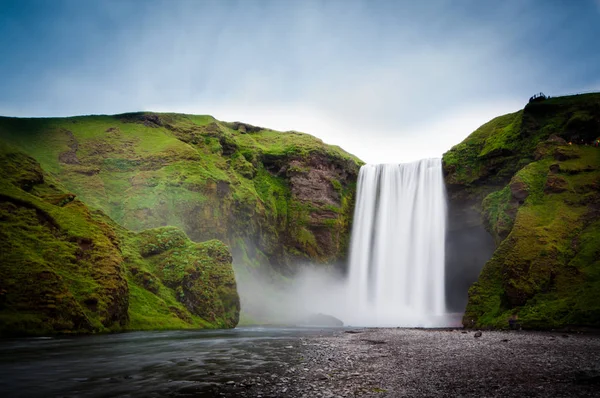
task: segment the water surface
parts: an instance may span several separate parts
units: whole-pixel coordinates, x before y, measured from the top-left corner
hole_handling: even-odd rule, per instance
[[[0,388],[3,397],[105,397],[124,396],[137,397],[182,396],[210,396],[215,386],[264,372],[273,367],[283,367],[297,356],[303,337],[332,335],[336,329],[308,328],[280,328],[246,327],[227,330],[133,332],[120,334],[71,337],[14,339],[0,341]]]

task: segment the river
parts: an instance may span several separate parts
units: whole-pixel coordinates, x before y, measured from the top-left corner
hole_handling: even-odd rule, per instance
[[[3,397],[104,397],[127,396],[131,397],[188,396],[205,397],[213,396],[216,387],[257,374],[263,374],[265,370],[284,366],[292,360],[302,337],[331,336],[336,329],[241,327],[229,330],[131,332],[119,334],[48,338],[19,338],[0,341],[0,389]]]
[[[237,397],[335,398],[366,397],[386,398],[407,397],[500,397],[504,398],[531,397],[597,397],[600,386],[600,339],[598,334],[512,331],[485,331],[481,333],[460,329],[348,328],[328,329],[306,328],[237,328],[232,330],[135,332],[119,334],[70,337],[0,340],[0,397]]]

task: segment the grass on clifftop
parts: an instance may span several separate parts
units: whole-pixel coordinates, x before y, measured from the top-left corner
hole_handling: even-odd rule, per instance
[[[498,117],[480,127],[461,143],[455,146],[443,156],[443,160],[446,168],[451,170],[451,175],[450,183],[470,184],[482,178],[491,174],[490,167],[489,159],[493,157],[512,157],[521,151],[519,136],[523,111]],[[507,177],[513,170],[503,166],[500,170],[493,170],[493,172],[498,173],[497,178]],[[512,163],[517,159],[512,159],[508,163]]]
[[[483,125],[465,139],[443,155],[443,161],[447,184],[454,186],[460,186],[472,192],[472,196],[481,196],[479,199],[501,186],[505,185],[515,173],[527,164],[535,160],[535,150],[539,142],[546,140],[553,134],[576,144],[591,144],[600,134],[600,129],[597,122],[600,111],[600,93],[550,98],[544,101],[529,103],[523,110],[498,117]]]

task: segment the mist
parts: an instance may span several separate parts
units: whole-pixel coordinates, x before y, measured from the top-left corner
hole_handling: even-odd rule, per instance
[[[263,274],[249,273],[245,265],[235,264],[237,286],[241,302],[240,325],[258,324],[269,325],[301,325],[335,326],[332,324],[314,323],[311,318],[320,314],[332,316],[343,322],[345,326],[370,327],[368,326],[411,327],[416,325],[422,327],[442,327],[446,326],[459,327],[464,306],[459,306],[466,303],[467,290],[472,280],[472,272],[467,281],[454,274],[451,284],[446,285],[452,289],[447,295],[451,297],[462,297],[459,305],[453,304],[446,314],[425,320],[422,316],[405,314],[400,316],[396,314],[385,319],[379,318],[368,312],[360,310],[356,305],[356,292],[352,291],[346,274],[337,268],[320,264],[306,264],[301,267],[301,271],[290,279],[273,278]]]
[[[241,320],[245,323],[296,325],[310,324],[310,319],[312,315],[323,314],[333,316],[346,323],[348,318],[349,304],[347,299],[349,295],[345,274],[335,267],[311,264],[304,264],[297,266],[298,272],[293,278],[285,278],[265,271],[259,272],[250,269],[244,264],[234,263],[238,291],[241,301]]]
[[[480,270],[493,251],[493,241],[481,225],[478,213],[467,206],[451,206],[451,216],[447,215],[447,201],[441,159],[425,159],[417,162],[402,164],[364,165],[359,173],[348,263],[342,269],[326,265],[296,264],[297,273],[291,278],[277,277],[277,272],[264,265],[257,270],[238,263],[236,269],[238,288],[242,304],[242,323],[249,322],[293,325],[314,324],[314,315],[323,314],[334,317],[351,326],[404,327],[440,327],[457,326],[466,302],[468,286],[475,281]]]

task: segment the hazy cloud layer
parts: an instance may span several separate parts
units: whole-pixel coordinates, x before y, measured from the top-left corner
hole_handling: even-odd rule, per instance
[[[551,95],[599,89],[600,44],[600,14],[597,1],[430,1],[426,2],[378,1],[119,1],[89,2],[67,1],[39,1],[3,1],[0,19],[1,77],[0,114],[22,116],[66,115],[150,110],[210,114],[224,120],[241,120],[278,129],[304,131],[338,145],[369,162],[398,162],[440,155],[492,116],[520,109],[534,92],[543,91]]]

